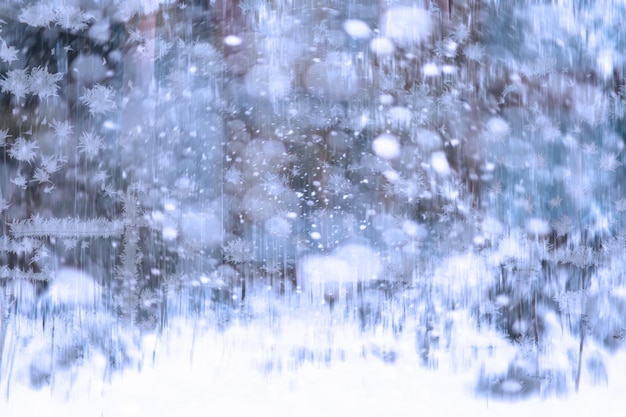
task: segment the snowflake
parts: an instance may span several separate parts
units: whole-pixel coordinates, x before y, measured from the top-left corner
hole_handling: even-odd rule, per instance
[[[572,221],[568,216],[564,215],[562,217],[552,223],[552,227],[554,228],[556,232],[558,237],[565,236],[570,233],[573,229]]]
[[[230,167],[229,169],[225,171],[224,176],[224,180],[228,183],[235,185],[242,185],[244,181],[242,173],[238,169],[234,167]]]
[[[468,60],[478,62],[480,65],[485,54],[485,47],[477,43],[473,43],[468,45],[464,48],[463,54],[465,55]]]
[[[503,195],[503,188],[501,180],[496,180],[496,181],[493,186],[489,189],[495,196],[499,196]]]
[[[240,238],[238,238],[228,242],[228,243],[224,248],[224,256],[226,261],[232,263],[238,264],[248,262],[253,259],[252,252],[251,248],[249,243]]]
[[[57,17],[55,11],[51,5],[41,3],[33,5],[24,8],[18,17],[19,21],[33,27],[49,27],[50,25]]]
[[[280,275],[282,272],[282,268],[280,263],[274,261],[270,261],[260,268],[267,274],[270,275],[275,275],[273,276]]]
[[[1,60],[9,64],[14,61],[18,60],[17,54],[18,50],[11,46],[7,46],[6,42],[2,40],[2,44],[0,46],[0,60]]]
[[[585,293],[579,290],[577,291],[567,291],[553,296],[554,301],[558,304],[558,307],[561,312],[565,314],[581,314],[585,311],[584,307],[586,300]]]
[[[39,148],[34,141],[27,141],[22,137],[18,137],[15,142],[11,148],[8,152],[11,158],[15,159],[18,161],[31,163],[35,157],[36,153],[35,150]]]
[[[402,178],[394,185],[394,189],[397,194],[405,199],[410,203],[418,202],[421,195],[426,189],[425,181],[426,181],[424,174],[421,172],[412,174],[410,178],[406,179]]]
[[[328,179],[328,183],[327,185],[329,193],[336,195],[340,195],[342,194],[349,193],[352,187],[351,181],[347,180],[344,175],[340,173],[331,173]]]
[[[513,92],[517,90],[517,85],[515,84],[509,84],[505,86],[501,95],[501,101],[504,101],[505,98]]]
[[[104,148],[104,143],[102,138],[96,134],[92,132],[84,132],[80,138],[79,141],[78,149],[80,153],[85,153],[90,158],[97,156],[99,151]]]
[[[50,124],[55,132],[55,136],[60,139],[67,140],[73,132],[73,126],[67,121],[59,121],[55,120]]]
[[[57,10],[56,9],[55,18],[56,24],[62,28],[72,31],[80,31],[85,29],[89,26],[87,23],[95,18],[90,14],[86,13],[77,7],[71,6],[63,6]]]
[[[166,56],[172,46],[172,43],[169,43],[160,37],[157,40],[156,44],[155,59],[160,59]]]
[[[100,182],[104,183],[107,180],[108,176],[107,172],[103,170],[98,170],[100,171],[96,171],[94,175],[94,181],[99,183]]]
[[[89,107],[89,111],[92,115],[99,114],[104,114],[117,108],[114,98],[114,92],[112,88],[97,84],[92,89],[85,89],[85,93],[80,98],[81,102],[85,105]]]
[[[6,144],[6,139],[11,137],[12,136],[8,134],[9,130],[10,129],[6,129],[4,130],[0,130],[0,147],[4,147],[7,143]]]
[[[456,42],[461,43],[462,43],[468,40],[470,36],[470,34],[469,30],[467,26],[463,24],[460,24],[454,31],[451,35],[451,36]]]
[[[24,189],[22,190],[26,190],[27,186],[27,181],[25,177],[20,174],[18,176],[14,177],[11,181],[12,183],[18,187]]]
[[[114,189],[112,185],[108,184],[106,184],[103,188],[104,195],[109,198],[113,199],[113,198],[117,197],[118,193],[119,192],[115,189]]]
[[[598,151],[596,144],[592,142],[593,143],[586,143],[582,145],[582,150],[583,154],[591,156],[591,155],[595,155],[599,152]]]
[[[65,251],[75,250],[78,242],[78,239],[76,238],[66,238],[62,240],[63,248],[64,246]]]
[[[460,91],[453,89],[451,89],[440,96],[437,101],[438,105],[440,106],[445,110],[454,111],[458,109],[462,104]]]
[[[38,67],[32,69],[28,78],[29,84],[29,92],[41,98],[53,97],[57,96],[57,92],[59,87],[56,83],[63,79],[63,74],[59,73],[53,74],[49,73],[47,67],[43,68]]]
[[[29,84],[29,77],[27,74],[25,69],[15,69],[7,72],[5,78],[0,79],[0,89],[5,92],[12,93],[16,97],[18,101],[25,97],[30,91]]]
[[[617,158],[616,154],[612,152],[608,152],[610,153],[602,154],[598,161],[598,164],[601,170],[614,172],[617,168],[621,166],[622,164]]]
[[[502,314],[499,310],[503,307],[496,302],[497,301],[492,300],[488,300],[481,303],[480,310],[480,315],[483,316],[501,316]]]
[[[129,31],[128,42],[131,43],[143,44],[145,41],[143,34],[140,30],[136,29],[132,29],[130,30]]]
[[[35,249],[34,253],[29,262],[29,264],[42,261],[46,258],[50,257],[49,251],[46,247],[42,245]]]
[[[560,205],[562,201],[562,197],[558,196],[553,198],[549,201],[549,206],[552,208],[558,208]]]
[[[46,172],[50,174],[55,172],[59,170],[59,169],[67,162],[56,155],[48,156],[41,155],[41,168]]]
[[[266,174],[262,182],[263,189],[270,195],[275,196],[279,196],[285,193],[288,187],[285,185],[286,179],[278,175],[272,174]]]
[[[34,173],[33,176],[33,180],[39,183],[39,184],[50,183],[50,174],[45,170],[40,168],[36,168]]]
[[[8,209],[11,205],[11,203],[7,200],[4,199],[0,193],[0,214],[4,211]]]
[[[443,57],[454,58],[457,56],[457,44],[454,40],[450,39],[442,39],[444,40],[439,40],[435,42],[434,52],[437,58]]]
[[[626,198],[623,198],[616,201],[615,202],[615,208],[617,212],[622,212],[626,211]]]

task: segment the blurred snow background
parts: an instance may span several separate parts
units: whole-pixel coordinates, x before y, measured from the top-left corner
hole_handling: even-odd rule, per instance
[[[429,414],[558,411],[613,404],[624,385],[626,202],[623,186],[626,101],[624,1],[507,1],[145,0],[10,0],[0,4],[0,382],[2,415],[29,415],[43,409],[87,415],[145,415],[176,405],[194,413],[210,407],[261,413],[410,414],[425,406]]]

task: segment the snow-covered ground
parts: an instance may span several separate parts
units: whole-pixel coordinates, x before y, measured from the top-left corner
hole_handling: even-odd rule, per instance
[[[141,369],[129,369],[105,378],[105,359],[96,355],[83,365],[77,373],[58,373],[53,384],[37,391],[21,383],[12,383],[7,401],[7,386],[3,387],[0,415],[4,417],[38,416],[123,417],[171,415],[192,416],[222,415],[279,416],[478,416],[581,415],[622,416],[626,402],[626,354],[622,352],[611,358],[608,367],[609,385],[593,386],[584,377],[578,394],[571,393],[563,397],[534,398],[513,402],[474,395],[476,368],[457,363],[459,350],[454,355],[444,352],[437,359],[437,370],[422,366],[412,338],[408,336],[397,339],[374,336],[365,337],[343,325],[321,326],[327,318],[307,319],[300,316],[283,325],[280,332],[272,332],[261,326],[235,325],[222,333],[177,322],[167,334],[144,336]]]

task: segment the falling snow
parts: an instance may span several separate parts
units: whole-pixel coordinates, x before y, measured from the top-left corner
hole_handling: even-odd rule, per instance
[[[173,409],[182,415],[202,415],[221,409],[235,415],[416,415],[536,415],[586,412],[619,417],[626,383],[626,285],[623,274],[626,258],[626,159],[626,34],[622,21],[626,11],[624,0],[503,2],[493,0],[419,1],[192,0],[7,1],[0,6],[0,287],[0,415],[145,416]]]

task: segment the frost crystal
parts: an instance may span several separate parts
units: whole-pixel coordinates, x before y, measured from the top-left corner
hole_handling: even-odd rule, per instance
[[[80,97],[81,102],[89,108],[89,112],[93,115],[100,114],[104,114],[115,110],[117,106],[114,100],[115,93],[111,87],[107,87],[96,83],[92,89],[85,89],[84,95]]]
[[[2,44],[0,44],[0,60],[10,64],[14,61],[18,60],[17,53],[19,52],[12,46],[7,46],[6,42],[2,40]]]
[[[469,45],[463,50],[463,54],[467,57],[468,60],[477,62],[482,64],[482,60],[485,54],[485,47],[476,43],[474,43]]]
[[[28,25],[35,27],[49,27],[52,22],[56,19],[56,14],[53,6],[44,2],[29,6],[23,9],[22,10],[18,17],[19,21]]]
[[[248,242],[244,241],[245,240],[239,238],[229,241],[228,243],[224,248],[224,256],[226,261],[237,264],[248,262],[252,259],[252,250]]]
[[[8,133],[9,129],[4,129],[6,130],[0,130],[0,147],[3,147],[7,145],[6,139],[11,137]]]
[[[572,220],[567,216],[564,215],[556,221],[553,222],[552,225],[556,232],[558,236],[565,236],[571,232],[573,228]]]
[[[86,29],[88,26],[88,22],[92,20],[93,16],[73,6],[63,6],[57,10],[56,9],[55,18],[56,24],[62,28],[72,31],[78,31]]]
[[[38,149],[36,142],[32,141],[27,141],[22,137],[18,137],[15,142],[9,151],[9,155],[14,159],[18,161],[31,163],[36,155],[36,149]]]
[[[64,219],[57,219],[55,218],[45,219],[38,216],[34,216],[29,219],[23,220],[19,220],[9,225],[12,234],[15,238],[30,237],[43,237],[52,236],[60,238],[115,237],[121,236],[124,230],[124,224],[120,221],[109,221],[102,219],[83,220],[70,218]]]
[[[0,214],[11,206],[11,203],[3,198],[2,194],[0,192]]]
[[[57,92],[59,87],[56,83],[63,79],[63,74],[61,73],[52,74],[48,72],[48,68],[42,68],[38,67],[31,70],[29,78],[29,91],[41,98],[46,98],[52,96],[57,96]]]
[[[19,174],[11,180],[12,183],[18,187],[24,190],[26,190],[28,186],[27,185],[27,179],[23,176],[20,174]]]
[[[55,131],[55,136],[59,138],[64,140],[68,139],[73,132],[73,127],[67,120],[61,121],[54,120],[50,125]]]
[[[28,94],[30,90],[29,85],[29,78],[25,69],[16,69],[8,71],[5,77],[0,80],[0,89],[5,92],[8,92],[14,95],[19,102],[23,98]]]
[[[617,159],[617,154],[610,152],[605,154],[602,154],[598,161],[598,164],[601,170],[605,171],[609,171],[613,172],[623,164]]]
[[[80,153],[84,153],[90,158],[97,156],[98,152],[104,147],[104,143],[102,138],[96,134],[92,132],[84,132],[80,138],[79,141],[78,149]]]

